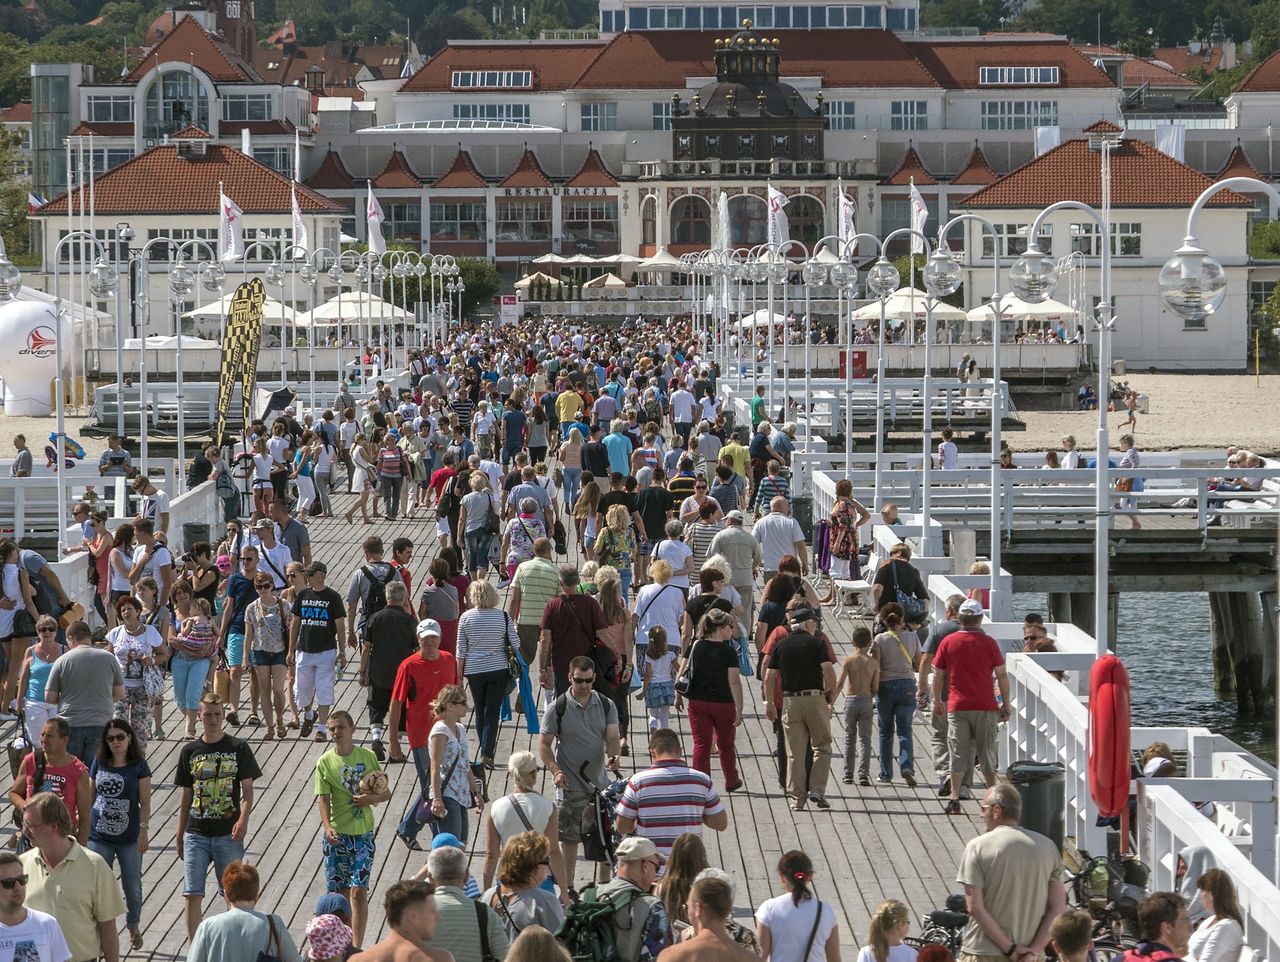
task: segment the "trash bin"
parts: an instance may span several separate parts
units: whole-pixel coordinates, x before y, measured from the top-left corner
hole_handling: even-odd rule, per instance
[[[1058,850],[1062,850],[1064,838],[1065,808],[1065,770],[1063,765],[1055,762],[1038,762],[1027,760],[1018,760],[1009,765],[1006,774],[1009,780],[1018,790],[1022,802],[1021,827],[1037,832],[1051,839]]]
[[[190,553],[193,545],[199,542],[210,542],[211,526],[205,522],[185,522],[182,527],[183,538],[182,543],[184,553]]]
[[[813,498],[809,496],[797,496],[792,499],[791,507],[792,515],[800,525],[806,542],[812,543],[813,537]]]

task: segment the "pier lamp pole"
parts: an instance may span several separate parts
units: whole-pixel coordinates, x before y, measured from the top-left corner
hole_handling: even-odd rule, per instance
[[[178,259],[169,272],[170,304],[174,317],[175,333],[177,337],[176,350],[175,398],[177,406],[177,442],[178,470],[174,482],[177,494],[185,493],[186,474],[185,469],[186,439],[185,428],[185,388],[183,354],[182,309],[185,298],[195,288],[196,274],[186,263],[188,247],[198,251],[201,247],[211,266],[216,263],[216,256],[212,247],[204,241],[193,239],[177,244]],[[209,293],[220,293],[225,277],[225,270],[202,272],[200,282]]]
[[[992,236],[992,296],[991,305],[993,313],[991,419],[991,464],[990,468],[991,508],[990,521],[991,535],[990,562],[992,574],[989,604],[992,620],[1003,620],[1010,616],[1009,602],[1000,586],[1002,551],[1004,490],[1000,460],[1004,398],[1001,384],[1002,298],[1000,259],[1002,237],[990,221],[977,214],[962,214],[956,216],[940,227],[938,234],[938,251],[925,267],[925,285],[932,293],[949,294],[958,289],[962,278],[960,268],[947,244],[946,237],[953,227],[962,223],[973,223]]]
[[[782,284],[782,303],[781,308],[783,320],[781,326],[783,335],[782,354],[783,375],[782,382],[783,397],[781,419],[781,423],[789,422],[792,400],[790,396],[790,342],[792,333],[789,321],[787,292],[790,281],[790,273],[794,270],[801,272],[810,259],[810,252],[803,242],[796,240],[785,240],[777,246],[783,265],[787,271],[787,275]],[[789,254],[793,248],[799,248],[800,260],[796,262],[789,261]],[[808,291],[806,286],[806,311],[808,303]]]
[[[854,341],[851,303],[846,305],[838,297],[838,305],[841,316],[837,331],[837,339],[841,336],[839,331],[844,331],[845,369],[845,471],[848,476],[852,471],[852,454],[854,446],[852,432],[852,359]],[[857,233],[844,241],[836,253],[841,262],[832,268],[831,275],[832,283],[840,284],[842,294],[847,287],[851,302],[856,294],[857,270],[853,263],[861,239],[870,240],[879,253],[881,241],[869,233]]]
[[[1095,472],[1095,565],[1094,633],[1097,655],[1105,654],[1109,648],[1112,629],[1109,604],[1109,534],[1112,510],[1109,476],[1109,434],[1107,404],[1109,398],[1112,337],[1115,321],[1111,299],[1111,242],[1109,224],[1101,213],[1092,207],[1077,201],[1062,201],[1051,205],[1038,214],[1029,231],[1030,245],[1010,269],[1010,281],[1015,293],[1029,303],[1041,303],[1051,296],[1057,285],[1057,263],[1038,249],[1041,226],[1049,215],[1062,210],[1079,211],[1092,219],[1097,226],[1100,240],[1100,298],[1096,314],[1099,336],[1099,413],[1096,443]]]

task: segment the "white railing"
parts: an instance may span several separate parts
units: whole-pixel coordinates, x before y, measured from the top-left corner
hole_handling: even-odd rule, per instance
[[[87,458],[64,470],[61,493],[58,486],[57,472],[38,461],[32,476],[24,478],[6,478],[0,488],[0,535],[21,541],[25,539],[50,540],[56,538],[59,498],[63,501],[68,519],[74,504],[82,500],[89,500],[115,518],[124,517],[127,513],[129,479],[100,477],[96,459]],[[148,474],[160,489],[170,493],[176,492],[174,463],[167,461],[149,466]],[[79,544],[81,536],[77,527],[75,537],[68,543]],[[106,499],[107,488],[114,488],[114,499]],[[7,474],[7,465],[0,463],[0,472]]]

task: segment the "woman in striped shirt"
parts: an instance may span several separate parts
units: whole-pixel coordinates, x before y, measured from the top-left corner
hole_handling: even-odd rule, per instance
[[[718,533],[724,529],[724,523],[720,518],[721,513],[719,503],[709,497],[700,505],[697,520],[687,526],[684,533],[684,542],[692,551],[693,570],[699,570],[707,557],[710,545]]]
[[[456,656],[459,678],[465,678],[472,694],[477,721],[482,763],[492,770],[499,724],[499,713],[511,679],[508,664],[508,648],[519,650],[519,639],[513,620],[499,607],[499,596],[492,583],[484,579],[473,581],[467,592],[467,600],[472,607],[459,618]]]
[[[377,466],[386,520],[396,520],[404,478],[403,471],[402,455],[396,443],[395,437],[388,433],[378,453]]]

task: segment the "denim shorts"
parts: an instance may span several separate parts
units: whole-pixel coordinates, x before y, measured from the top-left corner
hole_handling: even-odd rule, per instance
[[[250,651],[249,655],[250,659],[250,663],[252,667],[284,666],[287,664],[287,651],[275,652],[269,652],[255,649]]]
[[[244,844],[230,836],[206,836],[187,831],[184,836],[183,895],[204,897],[209,866],[213,865],[215,869],[215,880],[218,892],[222,892],[221,877],[228,864],[244,858]]]
[[[245,634],[241,632],[234,632],[228,631],[226,635],[226,659],[228,667],[233,668],[243,666],[245,662],[244,651]]]

